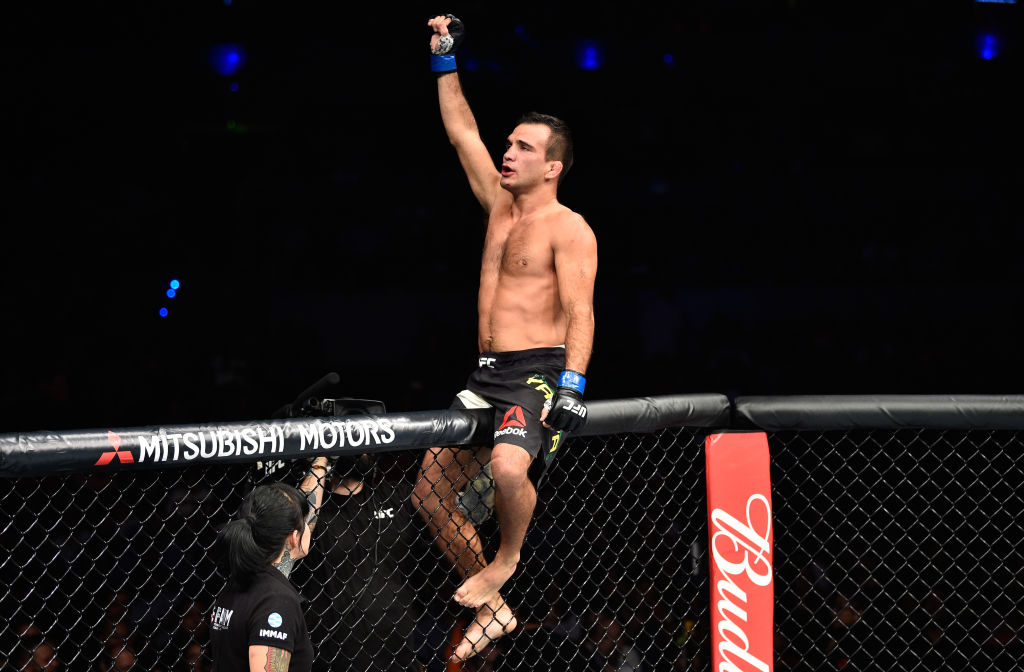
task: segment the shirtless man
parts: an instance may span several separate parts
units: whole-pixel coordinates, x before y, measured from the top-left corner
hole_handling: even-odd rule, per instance
[[[499,590],[515,571],[536,500],[536,491],[526,472],[541,450],[554,450],[562,432],[580,429],[587,415],[582,399],[594,333],[593,292],[597,263],[596,238],[584,218],[557,202],[557,186],[572,163],[572,142],[567,126],[557,118],[530,112],[507,137],[500,173],[482,141],[475,120],[462,92],[453,54],[462,35],[462,23],[450,15],[430,19],[432,64],[437,80],[441,116],[449,139],[457,153],[474,194],[488,215],[478,294],[480,356],[477,369],[451,407],[495,409],[494,445],[476,449],[432,448],[425,456],[413,498],[439,545],[465,580],[455,593],[457,603],[478,610],[454,655],[466,660],[517,625]],[[455,496],[488,460],[495,485],[495,506],[501,533],[500,546],[490,564],[485,560],[478,532],[455,505]]]

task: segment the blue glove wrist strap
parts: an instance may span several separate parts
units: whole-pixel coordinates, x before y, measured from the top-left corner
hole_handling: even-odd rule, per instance
[[[564,370],[561,374],[558,381],[558,387],[573,389],[582,395],[584,392],[586,381],[585,377],[581,374],[577,372],[569,370]]]
[[[435,55],[431,54],[431,70],[436,73],[443,73],[455,71],[457,68],[454,54]]]

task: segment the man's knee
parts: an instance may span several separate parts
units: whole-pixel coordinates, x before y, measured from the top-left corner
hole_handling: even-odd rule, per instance
[[[509,446],[510,450],[495,450],[492,454],[490,464],[492,477],[499,488],[517,488],[529,483],[528,472],[532,457],[524,450],[516,446]]]

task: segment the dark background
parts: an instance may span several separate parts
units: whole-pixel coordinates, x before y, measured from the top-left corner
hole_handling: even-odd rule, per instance
[[[1020,5],[970,4],[938,8],[921,1],[881,7],[850,3],[722,0],[666,6],[596,2],[323,5],[206,0],[199,2],[33,4],[6,10],[2,314],[1,432],[263,418],[329,370],[343,377],[334,394],[382,399],[391,411],[445,409],[475,364],[475,298],[484,221],[442,130],[426,49],[430,12],[451,10],[465,20],[470,34],[459,56],[465,90],[495,158],[519,115],[531,108],[565,117],[576,133],[576,161],[559,198],[588,219],[598,239],[597,334],[586,396],[592,399],[668,393],[1005,393],[1020,392],[1022,233]],[[217,44],[241,44],[245,61],[233,76],[216,73],[209,54]],[[581,70],[578,50],[589,41],[601,46],[602,68]],[[980,57],[985,34],[994,35],[995,58]],[[172,277],[182,282],[175,299],[163,296]]]

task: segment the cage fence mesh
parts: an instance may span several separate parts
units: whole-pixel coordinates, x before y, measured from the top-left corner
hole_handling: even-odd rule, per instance
[[[211,606],[226,579],[213,547],[219,530],[235,514],[245,494],[260,483],[280,480],[298,485],[309,465],[298,460],[271,473],[251,466],[210,466],[178,470],[63,475],[5,480],[0,498],[0,579],[4,619],[0,657],[11,670],[185,670],[200,672],[211,668],[208,625]],[[657,433],[578,438],[565,443],[540,481],[537,507],[526,537],[518,570],[502,591],[519,625],[465,664],[464,669],[707,669],[706,540],[703,434],[677,427]],[[413,496],[424,452],[381,454],[377,468],[358,493],[331,496],[320,510],[310,555],[298,563],[292,577],[304,597],[319,670],[447,670],[452,647],[475,614],[451,599],[461,580],[429,526],[423,499]],[[501,537],[495,515],[476,525],[485,557],[492,558]],[[480,475],[482,465],[471,459],[465,466],[468,476]],[[441,503],[444,512],[459,505],[451,495]],[[461,509],[474,510],[463,494]]]
[[[1014,670],[1024,653],[1024,592],[1018,569],[1023,565],[1024,453],[1018,431],[874,430],[770,433],[775,541],[775,667],[782,669]],[[0,492],[0,658],[6,670],[208,671],[209,610],[225,579],[212,550],[217,534],[255,484],[277,480],[299,484],[308,464],[297,460],[270,474],[250,466],[210,466],[178,470],[62,475],[4,480]],[[703,430],[669,429],[653,434],[577,438],[565,444],[542,480],[518,570],[502,590],[519,626],[463,666],[465,670],[527,669],[667,671],[711,669],[707,569]],[[319,670],[452,670],[445,660],[474,614],[451,599],[461,580],[426,521],[422,498],[414,497],[423,452],[383,454],[361,493],[333,496],[321,509],[311,553],[291,575],[304,595]],[[493,515],[476,526],[485,557],[493,558],[501,533]],[[460,499],[463,509],[474,514],[472,498],[488,499],[485,487]],[[470,477],[482,467],[470,460]]]
[[[1021,433],[1008,431],[951,431],[908,429],[779,433],[770,435],[775,526],[776,664],[779,669],[1004,670],[1018,668],[1024,649],[1024,594],[1018,572],[1024,561],[1024,526],[1019,515],[1024,509],[1024,454]]]

